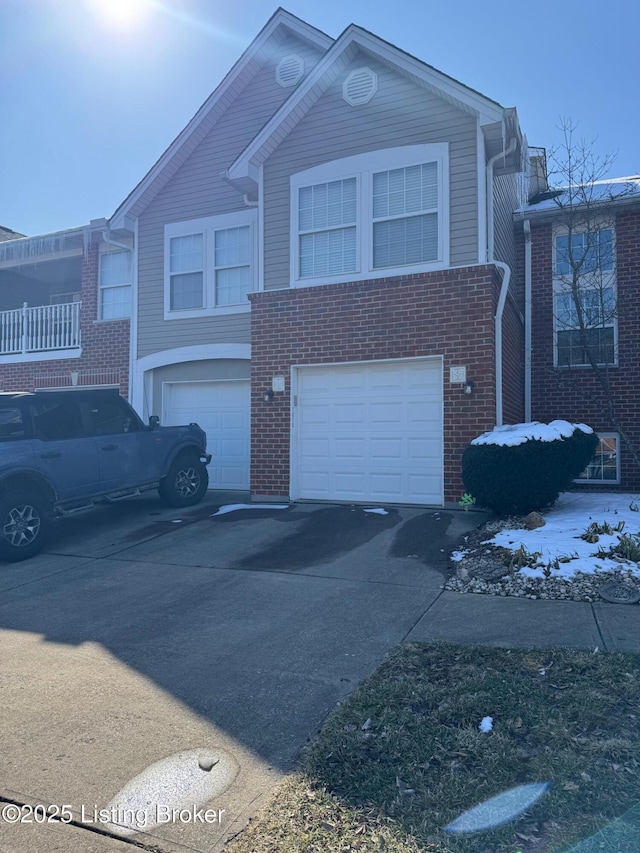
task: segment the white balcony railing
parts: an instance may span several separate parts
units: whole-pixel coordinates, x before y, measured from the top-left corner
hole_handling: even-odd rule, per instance
[[[0,355],[21,354],[61,350],[76,349],[80,347],[80,302],[75,302],[34,307],[29,308],[26,302],[22,308],[0,312]]]

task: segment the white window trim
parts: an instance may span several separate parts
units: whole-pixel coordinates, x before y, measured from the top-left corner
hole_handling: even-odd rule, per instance
[[[131,315],[132,285],[132,277],[133,259],[131,250],[115,248],[109,251],[102,251],[99,253],[98,266],[98,318],[97,322],[113,322],[130,319]],[[113,254],[128,252],[131,256],[130,280],[128,284],[106,285],[102,285],[102,257]],[[106,290],[111,290],[129,287],[130,304],[130,309],[128,314],[117,317],[110,317],[106,318],[102,316],[103,308],[102,293]]]
[[[573,482],[582,485],[619,485],[621,481],[621,449],[620,434],[613,432],[604,432],[596,431],[599,439],[606,439],[611,438],[616,439],[617,443],[616,460],[616,480],[594,479],[590,479],[586,477],[580,478],[575,478]]]
[[[292,175],[290,179],[290,287],[294,288],[360,280],[393,277],[449,268],[450,225],[449,210],[449,147],[447,143],[434,143],[390,148],[348,157],[322,164]],[[435,261],[392,268],[373,268],[373,173],[412,166],[436,161],[438,165],[438,257]],[[299,277],[299,266],[298,192],[300,188],[315,184],[347,179],[357,178],[356,261],[356,270],[349,273],[318,277]]]
[[[249,226],[251,251],[250,263],[251,273],[251,287],[249,292],[255,292],[258,287],[258,230],[257,213],[255,209],[248,209],[242,211],[166,224],[164,230],[164,319],[169,320],[250,312],[250,301],[233,305],[215,306],[214,236],[216,231],[231,228]],[[170,240],[175,237],[188,236],[193,234],[203,234],[203,271],[204,307],[200,308],[174,310],[170,310]]]
[[[553,323],[553,361],[554,367],[563,370],[576,370],[591,369],[591,364],[558,364],[558,332],[567,331],[572,329],[559,326],[556,309],[556,295],[569,290],[566,280],[567,276],[557,276],[556,271],[556,240],[558,236],[566,235],[569,229],[565,226],[557,226],[553,229],[552,238],[552,266],[553,284],[552,301]],[[612,288],[617,305],[618,295],[617,291],[616,238],[616,229],[613,223],[603,221],[602,223],[590,223],[594,230],[612,230],[613,270],[602,271],[602,283],[590,289],[596,290],[599,286]],[[616,315],[611,324],[607,324],[604,328],[613,328],[614,361],[608,363],[602,363],[597,366],[618,367],[618,319]],[[585,229],[573,228],[575,234]],[[578,482],[586,482],[582,480]]]

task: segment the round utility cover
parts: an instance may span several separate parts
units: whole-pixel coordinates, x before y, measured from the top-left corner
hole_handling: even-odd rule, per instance
[[[640,590],[631,584],[622,582],[615,582],[599,587],[598,592],[601,598],[610,603],[623,604],[634,604],[640,601]]]

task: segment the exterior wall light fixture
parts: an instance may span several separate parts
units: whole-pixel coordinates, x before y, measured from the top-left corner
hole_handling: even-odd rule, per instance
[[[269,403],[273,401],[274,397],[274,392],[272,389],[268,389],[268,390],[264,392],[264,394],[263,398],[265,402]]]
[[[475,385],[474,381],[468,380],[464,383],[464,393],[467,395],[471,395],[473,392]]]

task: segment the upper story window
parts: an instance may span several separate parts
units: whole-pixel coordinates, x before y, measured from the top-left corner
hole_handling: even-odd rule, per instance
[[[127,318],[131,316],[131,250],[118,250],[100,254],[99,271],[99,319],[104,320]]]
[[[616,363],[617,339],[617,298],[616,293],[614,235],[613,229],[608,227],[592,227],[568,233],[566,229],[556,231],[554,238],[554,306],[555,362],[557,366],[582,366],[591,364],[592,359],[598,365],[612,365]]]
[[[256,289],[256,211],[248,210],[225,215],[169,224],[165,226],[165,319],[181,318],[249,310],[247,294]]]
[[[448,147],[445,143],[388,149],[341,159],[299,173],[291,177],[292,234],[291,243],[292,284],[300,286],[372,278],[446,267],[448,263],[449,226],[448,215]]]

